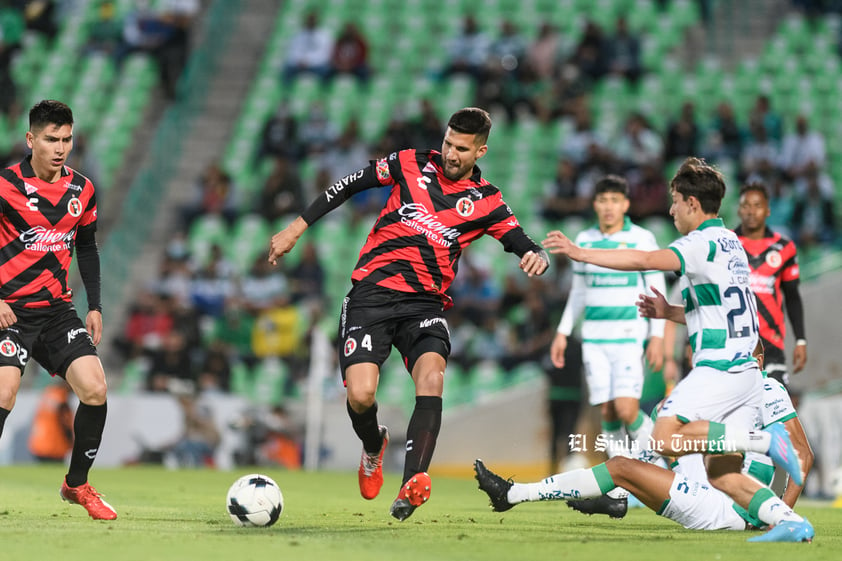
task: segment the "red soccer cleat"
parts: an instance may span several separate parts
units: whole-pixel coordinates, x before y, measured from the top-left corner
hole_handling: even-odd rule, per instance
[[[78,504],[84,507],[87,511],[91,518],[99,520],[113,520],[117,518],[117,514],[114,508],[106,502],[101,499],[101,495],[88,482],[78,487],[69,487],[65,479],[60,489],[60,496],[65,501],[74,504]]]
[[[428,501],[431,493],[431,477],[425,472],[420,472],[413,476],[401,489],[396,499],[393,503],[390,510],[390,514],[395,518],[402,521],[411,516],[415,509]]]
[[[363,448],[358,475],[359,486],[362,497],[368,500],[374,499],[378,495],[383,484],[382,461],[388,443],[389,437],[388,429],[381,425],[379,431],[382,438],[382,444],[379,452],[373,453],[368,453]]]

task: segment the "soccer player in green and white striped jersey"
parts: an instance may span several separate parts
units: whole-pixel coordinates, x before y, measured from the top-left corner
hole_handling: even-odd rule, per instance
[[[740,472],[741,456],[733,452],[758,452],[768,455],[789,473],[796,485],[803,484],[802,468],[797,454],[785,429],[778,423],[760,431],[753,429],[753,414],[759,404],[758,386],[764,381],[752,353],[758,339],[756,304],[749,283],[749,267],[747,257],[736,235],[724,225],[718,214],[726,186],[720,172],[700,159],[687,158],[669,184],[673,202],[669,211],[681,237],[666,249],[654,250],[581,248],[558,231],[550,232],[542,244],[552,253],[567,255],[573,260],[625,271],[661,270],[678,272],[681,277],[683,305],[670,305],[660,291],[653,297],[641,293],[638,306],[645,317],[666,319],[686,324],[693,353],[693,369],[675,387],[660,412],[653,429],[652,436],[660,454],[674,456],[700,452],[708,454],[706,465],[710,482],[759,519],[773,527],[760,541],[797,541],[812,539],[814,532],[810,524],[791,510],[767,487]]]
[[[646,358],[653,371],[660,371],[663,361],[664,320],[641,318],[635,303],[638,294],[648,292],[650,288],[665,292],[664,274],[660,271],[631,272],[614,270],[586,263],[573,263],[574,276],[568,299],[551,348],[551,359],[556,367],[563,368],[568,337],[581,319],[582,348],[590,404],[601,406],[603,445],[609,457],[633,452],[647,446],[653,423],[639,408],[644,379],[643,362],[644,343],[648,340]],[[593,206],[598,223],[579,233],[574,241],[581,247],[611,249],[615,248],[658,249],[654,234],[632,223],[626,215],[629,205],[626,179],[609,174],[595,184]]]

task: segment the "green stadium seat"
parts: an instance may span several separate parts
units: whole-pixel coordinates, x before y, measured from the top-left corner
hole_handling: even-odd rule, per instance
[[[225,245],[226,256],[240,273],[247,273],[251,268],[257,256],[265,256],[271,234],[269,225],[262,216],[255,214],[246,214],[237,219],[231,228],[230,239]]]
[[[188,232],[187,240],[190,253],[193,259],[198,263],[204,263],[210,254],[210,249],[212,245],[217,244],[224,247],[229,239],[229,228],[225,221],[221,216],[214,214],[206,214],[196,218],[190,226]]]

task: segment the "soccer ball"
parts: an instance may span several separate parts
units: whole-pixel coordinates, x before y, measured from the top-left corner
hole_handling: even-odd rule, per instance
[[[267,527],[273,525],[278,519],[283,511],[284,501],[282,493],[277,483],[266,475],[258,474],[250,474],[241,477],[234,482],[228,490],[226,503],[228,512],[233,522],[239,526],[248,526]]]

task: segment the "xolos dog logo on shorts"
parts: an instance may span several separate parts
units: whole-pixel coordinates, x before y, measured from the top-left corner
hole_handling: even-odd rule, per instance
[[[474,203],[471,199],[467,197],[463,197],[458,200],[456,204],[456,209],[459,215],[463,217],[467,217],[473,214],[474,210]]]
[[[18,355],[18,348],[17,344],[7,338],[0,343],[0,352],[3,356],[10,357]]]
[[[344,343],[344,355],[347,357],[354,353],[357,347],[357,343],[355,339],[349,336]]]
[[[73,217],[77,217],[81,215],[82,211],[82,203],[78,198],[74,197],[68,201],[67,208],[69,214]]]

